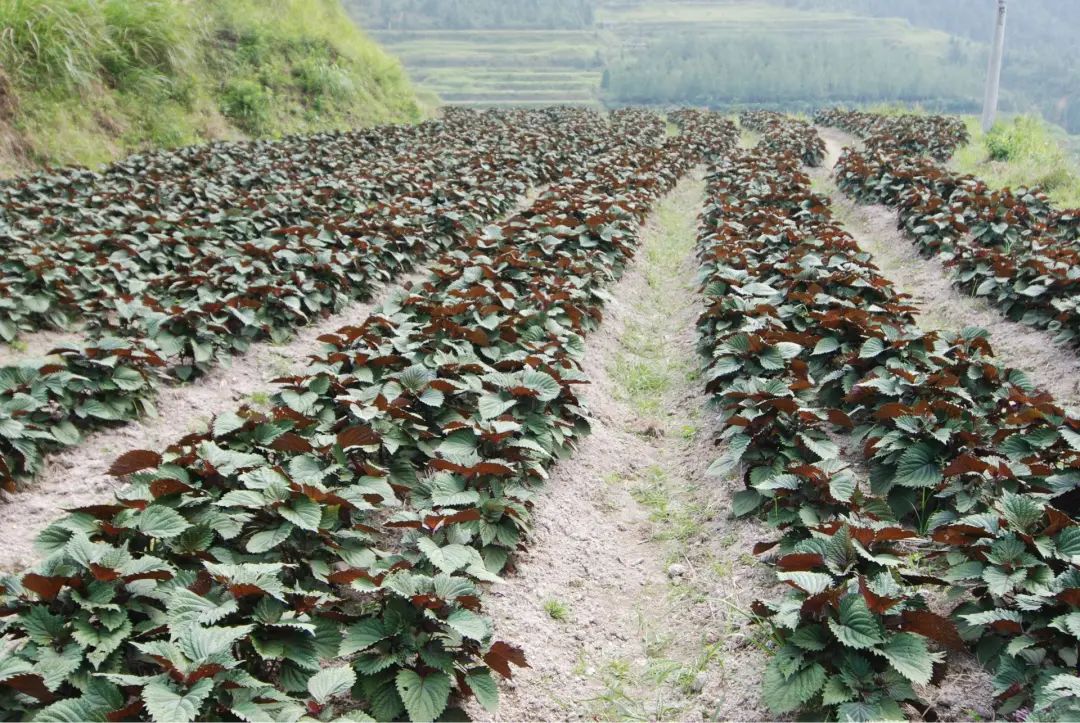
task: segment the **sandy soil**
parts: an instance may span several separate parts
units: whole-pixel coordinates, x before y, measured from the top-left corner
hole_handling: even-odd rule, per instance
[[[537,504],[535,531],[528,551],[517,558],[517,572],[491,588],[484,605],[494,618],[498,637],[524,646],[532,666],[504,685],[496,721],[639,718],[643,720],[767,719],[758,693],[766,655],[756,646],[765,631],[747,627],[745,613],[754,597],[770,594],[771,576],[747,554],[754,542],[769,536],[758,523],[728,519],[735,481],[706,478],[703,472],[719,453],[712,444],[714,425],[704,407],[707,396],[697,377],[694,322],[701,305],[695,290],[696,264],[689,251],[703,195],[700,178],[681,182],[645,227],[642,252],[613,292],[603,327],[588,338],[585,369],[593,383],[583,392],[595,419],[592,432],[570,459],[558,465]],[[627,395],[627,379],[643,366],[667,380],[654,411],[644,411]],[[672,233],[681,234],[682,247],[671,272],[652,261],[670,253]],[[648,354],[640,355],[642,337],[654,341]],[[565,607],[565,620],[550,613],[558,604]],[[477,719],[492,719],[482,710],[472,709]]]
[[[15,365],[25,362],[32,362],[48,357],[49,353],[58,348],[74,346],[81,346],[85,340],[84,334],[78,329],[69,331],[62,331],[44,330],[22,335],[18,338],[14,344],[0,344],[0,366],[8,366]]]
[[[949,271],[937,260],[920,257],[913,242],[897,227],[897,216],[894,210],[882,204],[860,205],[838,190],[830,173],[843,145],[851,145],[855,139],[834,129],[818,127],[818,131],[826,141],[829,159],[826,167],[809,170],[817,190],[831,195],[837,217],[865,251],[871,253],[882,272],[902,291],[911,295],[920,310],[919,325],[926,330],[940,329],[959,330],[966,326],[976,326],[988,330],[997,357],[1003,364],[1025,371],[1036,385],[1048,391],[1061,403],[1075,410],[1080,410],[1080,358],[1075,351],[1054,342],[1049,334],[1029,326],[1007,320],[993,307],[981,300],[968,296],[952,285]]]

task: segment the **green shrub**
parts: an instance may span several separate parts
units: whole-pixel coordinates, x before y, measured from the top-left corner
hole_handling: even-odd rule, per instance
[[[972,140],[968,146],[959,149],[952,163],[957,170],[978,176],[994,187],[1040,186],[1060,206],[1080,206],[1080,168],[1064,146],[1064,138],[1061,131],[1056,131],[1038,116],[1018,116],[1007,122],[999,122],[989,133],[983,134],[976,118],[968,118],[968,125]]]
[[[221,112],[249,132],[258,133],[269,124],[271,97],[267,89],[258,82],[246,78],[232,81],[226,85],[221,98]]]
[[[984,144],[991,160],[1001,161],[1018,160],[1026,157],[1054,155],[1055,151],[1059,150],[1049,137],[1042,121],[1030,116],[1018,116],[1011,124],[997,123],[985,137]]]
[[[337,64],[315,57],[310,57],[304,59],[295,66],[294,72],[298,85],[304,94],[310,96],[317,101],[324,98],[339,102],[347,102],[356,96],[357,92],[356,84],[347,72]]]
[[[31,162],[98,164],[139,148],[177,145],[242,134],[263,136],[420,119],[422,112],[402,67],[355,27],[336,0],[0,0],[0,71],[17,102],[14,123]]]

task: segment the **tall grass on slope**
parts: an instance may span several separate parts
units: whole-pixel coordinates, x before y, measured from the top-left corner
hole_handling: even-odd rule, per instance
[[[7,120],[30,148],[29,158],[20,160],[23,167],[43,162],[97,164],[130,151],[148,147],[172,146],[237,135],[270,136],[416,119],[421,115],[416,98],[400,65],[372,42],[354,25],[336,0],[0,0],[0,68],[15,97],[15,118]],[[0,156],[0,170],[12,164]]]
[[[89,88],[106,74],[105,80],[117,87],[129,82],[136,71],[169,76],[184,71],[184,63],[190,56],[190,43],[184,31],[192,25],[189,4],[161,0],[6,0],[0,7],[0,59],[16,83],[32,86],[39,90],[72,90]]]

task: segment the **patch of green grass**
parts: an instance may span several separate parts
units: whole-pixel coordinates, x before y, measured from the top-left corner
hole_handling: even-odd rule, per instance
[[[603,482],[608,485],[614,485],[619,483],[624,479],[621,473],[617,471],[613,471],[604,474],[602,478]]]
[[[570,609],[567,604],[558,600],[552,599],[544,602],[543,606],[546,613],[554,620],[561,622],[569,620]]]
[[[1013,119],[999,122],[989,133],[983,133],[976,117],[966,118],[972,141],[955,154],[951,164],[957,171],[978,176],[993,188],[1008,187],[1013,188],[1039,186],[1061,207],[1080,207],[1080,165],[1067,149],[1065,133],[1050,126],[1035,116],[1018,116]]]
[[[663,395],[671,388],[672,380],[656,362],[619,354],[616,359],[613,374],[620,388],[624,400],[630,401],[639,414],[652,416],[660,413],[663,403]]]
[[[656,524],[655,540],[670,540],[682,543],[701,537],[705,534],[705,527],[710,516],[708,510],[698,503],[688,503],[679,499],[670,489],[672,484],[666,470],[657,466],[651,466],[644,471],[641,481],[631,489],[631,495],[638,503],[650,510],[650,520]],[[674,547],[671,561],[678,561],[683,556],[680,547]]]
[[[270,393],[263,391],[258,391],[250,394],[248,398],[251,404],[260,407],[268,407],[270,404]]]
[[[670,197],[660,204],[655,217],[655,229],[648,234],[643,249],[646,260],[644,272],[649,291],[636,304],[637,317],[628,323],[620,339],[623,350],[617,355],[610,372],[617,386],[618,397],[631,405],[638,414],[644,417],[662,416],[668,404],[667,398],[680,380],[693,373],[696,368],[692,359],[688,359],[673,347],[673,341],[670,337],[670,306],[672,297],[687,294],[692,280],[684,268],[685,259],[692,253],[694,234],[695,213]]]

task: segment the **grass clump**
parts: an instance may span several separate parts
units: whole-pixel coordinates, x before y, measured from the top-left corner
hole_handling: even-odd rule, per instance
[[[549,600],[544,602],[544,611],[554,620],[561,622],[568,620],[570,612],[569,607],[563,602],[556,600]]]
[[[973,140],[954,155],[953,166],[960,172],[973,174],[983,179],[992,187],[1041,187],[1057,204],[1067,207],[1080,206],[1080,165],[1065,147],[1064,132],[1053,128],[1039,117],[1023,115],[996,124],[989,133],[982,133],[977,117],[967,118],[967,124]]]

